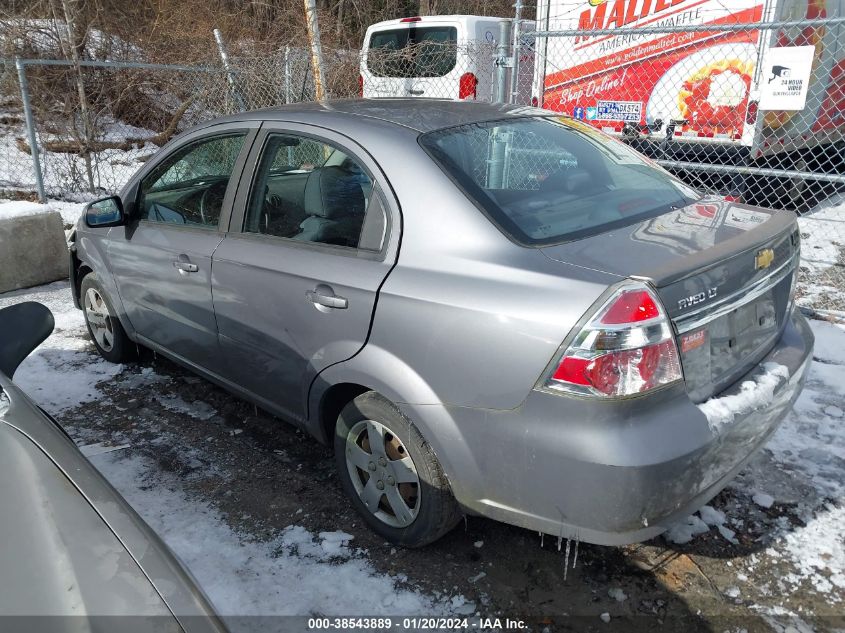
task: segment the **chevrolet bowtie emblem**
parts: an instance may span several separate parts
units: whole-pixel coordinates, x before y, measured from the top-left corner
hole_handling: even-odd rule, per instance
[[[770,266],[774,259],[774,250],[766,248],[761,250],[756,254],[755,261],[755,269],[759,270],[767,268]]]

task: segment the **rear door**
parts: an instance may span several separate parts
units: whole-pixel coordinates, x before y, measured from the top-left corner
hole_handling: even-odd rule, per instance
[[[227,227],[238,177],[259,124],[238,124],[216,126],[193,135],[145,170],[128,194],[134,220],[129,226],[112,229],[109,235],[108,255],[116,283],[129,320],[141,336],[189,362],[214,372],[220,369],[216,325],[211,294],[211,256],[224,237],[223,227]]]
[[[305,418],[308,388],[320,371],[359,352],[367,338],[379,288],[395,261],[398,244],[398,209],[393,199],[382,192],[390,190],[378,166],[348,138],[323,129],[293,124],[265,124],[248,160],[243,183],[238,192],[230,233],[214,253],[212,289],[225,377],[252,392],[267,407],[295,420]]]
[[[421,97],[458,99],[461,73],[466,72],[467,59],[466,46],[460,45],[467,36],[459,31],[458,24],[441,24],[425,22],[407,22],[372,31],[366,40],[361,72],[364,82],[363,91],[364,97]]]

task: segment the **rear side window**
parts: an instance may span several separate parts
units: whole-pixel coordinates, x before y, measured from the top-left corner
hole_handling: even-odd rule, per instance
[[[404,78],[413,77],[443,77],[454,69],[457,59],[457,31],[456,27],[440,26],[430,26],[422,27],[412,26],[407,28],[402,28],[372,33],[366,60],[368,70],[375,76]]]
[[[367,172],[351,157],[336,147],[312,138],[286,134],[270,134],[264,146],[252,188],[243,231],[307,242],[327,244],[355,249],[376,250],[381,249],[381,232],[375,227],[367,225],[367,219],[379,219],[383,227],[382,211],[372,209],[373,183]],[[378,233],[377,244],[369,238],[370,234]]]
[[[519,243],[534,246],[553,244],[603,232],[684,206],[700,198],[699,194],[631,148],[582,123],[563,118],[525,117],[511,120],[476,123],[428,133],[420,136],[420,144],[499,228]]]

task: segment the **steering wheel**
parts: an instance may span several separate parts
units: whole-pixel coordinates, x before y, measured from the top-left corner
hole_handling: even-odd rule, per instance
[[[199,200],[198,208],[201,220],[203,224],[208,224],[207,215],[207,211],[213,211],[214,209],[209,198],[214,193],[218,198],[221,204],[217,205],[217,214],[219,217],[219,207],[222,206],[222,200],[225,195],[225,190],[227,186],[227,181],[218,181],[204,190]],[[222,187],[222,192],[218,190]]]

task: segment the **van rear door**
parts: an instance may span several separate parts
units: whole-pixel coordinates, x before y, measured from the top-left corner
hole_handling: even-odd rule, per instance
[[[459,52],[459,25],[450,23],[402,22],[371,28],[365,39],[361,67],[364,97],[421,97],[459,99],[460,68],[466,65]]]

